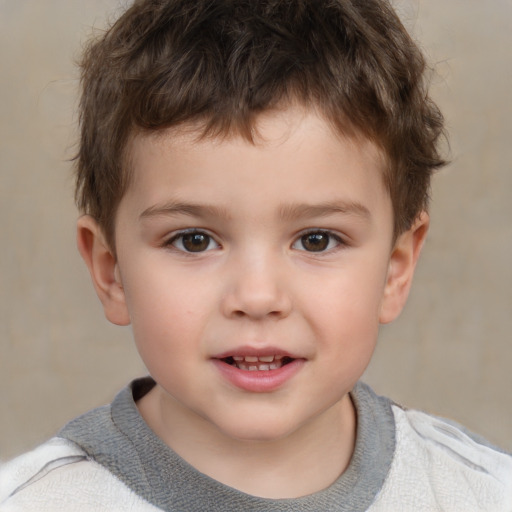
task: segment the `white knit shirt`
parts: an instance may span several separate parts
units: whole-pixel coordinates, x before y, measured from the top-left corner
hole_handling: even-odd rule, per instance
[[[325,510],[385,512],[434,512],[512,512],[512,457],[475,439],[453,424],[417,411],[403,409],[376,395],[364,385],[359,385],[352,395],[358,411],[358,439],[353,461],[340,481],[320,493],[296,499],[274,500],[253,497],[225,486],[198,472],[166,447],[141,423],[130,393],[126,392],[112,404],[114,413],[107,407],[100,412],[107,422],[112,421],[124,435],[114,440],[112,454],[104,457],[109,444],[103,444],[96,456],[85,442],[85,449],[66,437],[58,437],[0,467],[0,512],[67,512],[120,511],[154,512],[162,510],[202,511],[206,510],[273,511]],[[131,435],[149,440],[148,449],[139,446],[133,451]],[[149,462],[159,458],[162,450],[168,451],[160,467],[148,468]],[[116,402],[125,403],[127,412],[116,420]],[[391,437],[375,429],[385,424],[393,426]],[[376,459],[372,459],[383,444],[389,444]],[[131,453],[123,462],[117,455]],[[91,437],[103,435],[103,426]],[[144,461],[148,450],[156,451]],[[368,443],[375,443],[371,449],[367,449]],[[126,468],[133,459],[133,468]],[[165,481],[161,473],[168,473]],[[79,429],[84,420],[78,420]],[[175,496],[170,499],[171,488]]]

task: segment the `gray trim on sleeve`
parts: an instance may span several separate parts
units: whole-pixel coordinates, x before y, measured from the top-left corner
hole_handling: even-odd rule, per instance
[[[138,380],[120,392],[111,405],[96,409],[74,420],[64,427],[59,436],[75,442],[93,459],[105,467],[137,494],[153,505],[165,511],[207,511],[214,512],[239,511],[278,511],[309,512],[313,510],[345,512],[365,511],[372,504],[383,485],[391,464],[395,447],[395,425],[390,401],[373,393],[369,387],[361,383],[357,384],[351,394],[357,413],[357,435],[354,453],[347,469],[331,486],[319,492],[299,498],[275,500],[260,498],[246,494],[222,484],[196,470],[161,441],[143,420],[134,402],[154,387],[154,382],[147,378]]]

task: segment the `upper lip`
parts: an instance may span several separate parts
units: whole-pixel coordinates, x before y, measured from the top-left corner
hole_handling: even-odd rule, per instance
[[[300,357],[280,348],[268,346],[258,348],[250,346],[244,346],[242,347],[237,347],[212,356],[213,359],[225,359],[231,357],[241,357],[250,356],[257,357],[280,356],[295,359]]]

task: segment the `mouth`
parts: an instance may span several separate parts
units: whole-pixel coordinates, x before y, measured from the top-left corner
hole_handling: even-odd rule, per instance
[[[266,356],[230,356],[219,359],[223,362],[240,370],[249,371],[270,371],[279,369],[294,361],[293,358],[283,355],[268,355]]]
[[[211,359],[225,380],[237,388],[249,393],[265,393],[277,391],[300,372],[308,359],[300,357],[296,354],[287,353],[281,349],[268,347],[259,350],[249,346],[247,347],[239,347],[231,351],[218,354]]]

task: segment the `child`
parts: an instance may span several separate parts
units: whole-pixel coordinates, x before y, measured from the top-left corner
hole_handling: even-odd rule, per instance
[[[135,342],[151,377],[133,382],[109,404],[72,421],[53,440],[5,465],[0,472],[0,511],[183,510],[483,511],[512,511],[512,458],[452,423],[400,407],[358,382],[372,355],[380,325],[396,318],[404,305],[428,226],[427,204],[430,174],[444,164],[437,150],[443,119],[424,91],[424,60],[385,0],[259,0],[138,0],[101,39],[90,44],[82,62],[81,138],[77,164],[77,202],[84,215],[78,220],[78,245],[110,322],[132,326]]]

